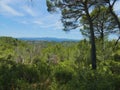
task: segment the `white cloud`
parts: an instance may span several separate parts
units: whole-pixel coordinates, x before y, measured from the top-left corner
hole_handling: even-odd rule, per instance
[[[47,28],[51,28],[52,27],[57,30],[58,29],[62,29],[63,27],[61,21],[56,21],[55,23],[46,25],[43,27]]]
[[[42,25],[44,23],[40,20],[34,20],[33,23],[35,24]]]
[[[29,22],[24,20],[22,21],[17,21],[23,24],[29,24]]]
[[[59,21],[57,21],[53,23],[48,23],[50,24],[43,22],[45,23],[41,23],[39,26],[39,27],[44,28],[51,28],[56,30],[64,28],[62,27],[62,23]]]
[[[33,7],[29,5],[23,0],[1,0],[0,3],[0,14],[4,15],[13,16],[25,16],[23,17],[12,18],[15,19],[13,20],[19,23],[23,24],[27,25],[25,24],[31,25],[42,28],[46,29],[47,28],[58,29],[62,29],[62,23],[60,21],[60,15],[58,14],[51,14],[47,13],[47,10],[45,13],[43,6],[40,6],[40,8],[36,7],[38,6],[34,7]],[[43,0],[39,0],[41,1]]]
[[[28,6],[24,6],[23,9],[25,12],[32,16],[37,16],[36,12],[33,11],[32,8],[31,8]]]
[[[12,2],[10,1],[12,0],[1,0],[0,2],[7,4]]]
[[[57,29],[55,30],[59,29],[63,29],[62,23],[61,23],[60,19],[60,15],[58,14],[49,14],[45,17],[40,19],[44,22],[44,25],[40,26],[43,28],[48,28]]]
[[[62,24],[60,20],[57,20],[53,22],[49,21],[43,21],[43,19],[36,19],[24,20],[20,19],[22,20],[18,20],[19,23],[32,25],[33,26],[45,29],[47,29],[51,28],[55,30],[59,30],[63,28]],[[52,20],[52,19],[51,18],[51,20]]]
[[[36,17],[22,18],[18,20],[16,20],[20,23],[24,24],[28,24],[41,28],[45,29],[48,28],[57,29],[55,30],[62,29],[63,28],[62,24],[60,20],[60,17],[58,15],[54,15],[53,13],[53,15],[49,14],[45,15],[41,15]]]
[[[20,16],[24,16],[24,14],[20,12],[19,12],[11,7],[5,2],[0,2],[0,13],[7,15]]]

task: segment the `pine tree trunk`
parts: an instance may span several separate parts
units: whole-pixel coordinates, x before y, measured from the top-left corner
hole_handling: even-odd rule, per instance
[[[95,42],[94,31],[92,22],[88,22],[90,23],[90,28],[91,40],[91,55],[92,65],[92,69],[96,69],[96,47]]]
[[[96,48],[95,41],[94,30],[92,20],[89,13],[87,5],[85,9],[86,9],[85,12],[86,10],[86,15],[89,22],[90,31],[90,35],[91,47],[91,55],[92,69],[94,69],[95,70],[97,66],[96,63]]]

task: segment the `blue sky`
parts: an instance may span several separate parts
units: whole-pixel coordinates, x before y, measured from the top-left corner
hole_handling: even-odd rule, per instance
[[[51,14],[47,12],[46,1],[47,0],[33,0],[31,3],[31,0],[0,0],[0,36],[4,36],[19,37],[55,37],[60,38],[77,39],[81,39],[83,38],[79,30],[73,30],[69,32],[65,32],[61,29],[63,29],[62,25],[60,21],[60,15],[57,13]],[[120,10],[119,5],[120,5],[120,1],[118,4],[117,2],[115,9],[116,11]]]

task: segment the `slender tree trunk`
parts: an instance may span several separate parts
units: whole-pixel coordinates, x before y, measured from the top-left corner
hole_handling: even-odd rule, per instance
[[[96,48],[95,41],[94,30],[92,20],[89,13],[87,6],[86,9],[86,15],[89,22],[90,32],[91,38],[90,36],[91,46],[91,57],[92,65],[92,69],[96,69],[97,65],[96,67]]]
[[[88,22],[90,23],[90,28],[91,40],[91,53],[92,65],[92,69],[96,69],[96,47],[95,42],[94,31],[92,22]]]
[[[102,30],[101,35],[101,39],[103,43],[104,40],[104,34]]]
[[[113,16],[115,20],[118,25],[119,30],[120,32],[120,22],[118,17],[113,10],[112,6],[109,6],[109,10],[112,15]],[[115,45],[115,47],[118,43],[120,39],[120,35],[119,38],[116,40]]]
[[[102,27],[101,32],[101,36],[100,37],[102,45],[102,49],[104,50],[104,32]]]
[[[101,29],[101,38],[103,44],[104,42],[104,27],[103,29],[104,25],[105,24],[101,23],[102,24]]]

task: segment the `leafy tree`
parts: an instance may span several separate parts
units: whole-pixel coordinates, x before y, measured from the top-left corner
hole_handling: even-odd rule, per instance
[[[113,17],[113,15],[112,17],[108,10],[109,9],[103,6],[102,7],[95,9],[91,12],[91,16],[95,16],[97,17],[93,20],[94,32],[96,37],[101,39],[103,43],[104,41],[104,37],[109,35],[110,33],[114,33],[118,30],[115,29],[116,27],[115,21]],[[90,36],[89,28],[88,25],[90,24],[88,24],[86,16],[83,16],[81,21],[84,27],[84,29],[81,29],[81,30],[83,34],[84,35],[88,37]]]
[[[114,10],[114,6],[117,1],[120,1],[118,0],[98,0],[99,2],[98,6],[99,5],[106,5],[104,6],[108,7],[109,11],[114,18],[116,22],[115,22],[117,25],[119,29],[119,33],[120,31],[120,21],[118,16],[115,12]],[[116,40],[115,46],[116,46],[120,38],[120,35],[117,41]]]
[[[80,27],[80,22],[79,22],[81,18],[81,16],[86,16],[86,19],[87,17],[90,32],[91,48],[91,52],[92,68],[95,69],[96,69],[96,50],[95,39],[94,32],[93,21],[93,17],[91,17],[90,12],[90,10],[94,9],[95,7],[96,2],[97,4],[96,0],[47,0],[47,4],[48,10],[49,12],[53,12],[57,10],[59,8],[61,12],[62,16],[62,19],[61,20],[64,26],[64,30],[67,31],[72,30],[70,29],[75,29],[79,27]]]

